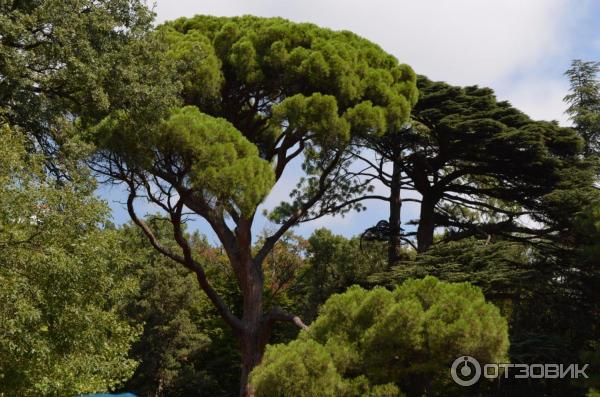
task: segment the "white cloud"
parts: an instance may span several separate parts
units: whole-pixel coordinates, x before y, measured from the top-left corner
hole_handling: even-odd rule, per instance
[[[510,101],[516,108],[526,110],[527,114],[534,119],[545,120],[557,120],[562,125],[572,125],[565,112],[566,106],[562,98],[568,93],[569,85],[566,79],[546,78],[531,77],[509,84],[505,87],[497,92],[499,99],[510,99]]]
[[[479,84],[492,85],[522,69],[532,67],[536,62],[565,50],[570,36],[564,32],[572,26],[569,19],[574,13],[573,3],[566,0],[433,0],[409,1],[373,0],[369,1],[297,0],[285,1],[263,0],[250,1],[234,0],[185,0],[175,1],[157,0],[158,19],[162,21],[182,16],[191,16],[195,14],[228,15],[253,14],[263,16],[280,16],[297,21],[306,21],[333,28],[351,30],[377,43],[416,70],[433,78],[459,84]]]
[[[377,43],[400,60],[411,65],[416,71],[433,79],[463,85],[477,84],[498,89],[500,99],[506,99],[535,118],[555,119],[566,123],[562,101],[567,89],[561,70],[548,68],[548,64],[568,65],[572,40],[576,39],[577,24],[589,9],[590,0],[569,1],[565,0],[424,0],[419,1],[399,0],[344,1],[324,0],[289,0],[285,1],[265,0],[246,1],[242,0],[157,0],[158,21],[163,21],[198,14],[206,14],[227,16],[249,14],[264,16],[280,16],[299,22],[311,22],[335,29],[351,30]]]

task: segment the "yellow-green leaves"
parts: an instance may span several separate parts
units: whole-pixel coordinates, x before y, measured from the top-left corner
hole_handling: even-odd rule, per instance
[[[211,103],[217,99],[223,82],[223,77],[221,71],[221,62],[214,53],[214,49],[209,40],[197,31],[193,31],[184,35],[172,29],[166,29],[165,39],[168,44],[169,49],[167,55],[176,63],[176,67],[179,79],[183,86],[182,95],[187,101],[198,101],[204,103]]]
[[[262,363],[252,372],[251,381],[257,397],[270,397],[274,396],[285,397],[401,397],[404,396],[397,387],[392,383],[372,385],[365,376],[358,376],[354,378],[343,378],[336,364],[331,349],[309,339],[293,341],[286,345],[281,344],[268,346]]]
[[[379,106],[375,106],[369,101],[365,101],[348,110],[344,116],[352,127],[352,132],[356,135],[380,135],[385,133],[387,128],[386,113],[385,109]]]
[[[408,280],[392,291],[379,287],[369,291],[357,286],[350,287],[345,293],[332,295],[320,309],[318,318],[311,324],[308,332],[303,332],[297,340],[287,345],[274,346],[267,350],[264,363],[255,370],[253,380],[258,387],[273,391],[285,390],[271,395],[292,396],[302,391],[274,378],[267,382],[268,373],[286,372],[286,379],[295,379],[300,384],[310,378],[317,383],[333,379],[338,383],[361,385],[363,392],[356,393],[357,388],[345,389],[346,396],[369,395],[364,387],[370,385],[381,385],[380,395],[399,395],[399,390],[424,391],[423,379],[427,379],[427,389],[435,393],[447,387],[450,365],[456,357],[466,354],[474,356],[481,362],[506,362],[508,345],[507,323],[495,306],[486,302],[480,289],[467,283],[455,284],[442,282],[433,277],[427,277],[421,280]],[[333,364],[337,373],[323,372],[312,374],[303,367],[310,360],[314,360],[322,366]],[[282,357],[295,364],[286,368]]]
[[[164,122],[157,146],[165,153],[171,153],[182,158],[184,164],[190,168],[191,187],[219,200],[220,204],[231,205],[237,208],[244,214],[251,214],[270,190],[274,182],[274,175],[270,164],[259,157],[257,147],[250,142],[229,122],[220,118],[215,118],[200,112],[196,107],[189,106],[174,111],[169,119]]]
[[[350,137],[350,125],[345,119],[339,116],[337,103],[335,97],[328,95],[324,95],[316,93],[308,97],[299,94],[286,99],[273,108],[272,126],[276,131],[283,126],[286,128],[289,134],[296,134],[300,136],[310,133],[314,134],[312,139],[321,145],[330,147],[335,145],[339,146],[347,142]]]
[[[319,317],[311,326],[310,336],[325,344],[334,339],[342,340],[358,352],[360,371],[377,384],[396,380],[401,387],[411,383],[410,377],[423,374],[441,379],[447,364],[461,354],[469,354],[484,362],[502,362],[507,359],[508,337],[506,321],[495,306],[486,302],[480,289],[466,283],[456,284],[441,282],[432,276],[421,280],[408,280],[393,291],[389,291],[381,287],[368,291],[356,286],[352,287],[344,294],[334,295],[321,307]]]
[[[295,124],[295,130],[309,135],[313,127],[318,128],[318,143],[332,144],[342,138],[347,141],[348,132],[364,134],[380,133],[384,127],[396,130],[408,122],[411,108],[417,100],[416,75],[408,65],[401,64],[378,46],[350,32],[336,32],[310,24],[298,24],[279,18],[259,18],[250,16],[227,18],[197,16],[190,19],[182,19],[166,24],[163,29],[179,33],[182,40],[198,40],[211,43],[219,60],[224,82],[219,109],[208,108],[197,102],[190,102],[211,115],[225,115],[241,132],[258,145],[261,153],[268,153],[270,148],[259,146],[273,144],[267,140],[254,139],[258,126],[275,125],[269,116],[285,121],[286,112],[281,109],[290,107],[315,108],[310,116],[304,109],[304,117],[287,120],[288,124]],[[360,109],[353,112],[352,117],[343,117],[348,110],[356,107]],[[365,111],[368,106],[378,109],[367,116]],[[287,126],[281,125],[275,137],[283,132]],[[300,105],[298,95],[304,96],[304,103]],[[322,111],[323,118],[319,120],[315,117]],[[235,113],[243,113],[245,117],[236,117]],[[284,104],[292,98],[294,103]]]
[[[344,387],[342,379],[334,366],[329,353],[319,344],[313,341],[294,341],[287,345],[275,345],[268,348],[263,363],[252,375],[252,382],[256,390],[256,397],[282,396],[287,397],[311,397],[315,396],[330,397],[336,397],[342,395]]]
[[[243,78],[242,82],[249,84],[255,84],[262,81],[264,78],[258,62],[256,50],[252,42],[248,39],[244,39],[236,42],[231,48],[228,58],[229,63],[235,70],[237,74]]]
[[[324,169],[335,169],[320,163],[337,160],[333,153],[346,147],[354,136],[379,135],[390,129],[398,129],[408,121],[411,108],[417,98],[415,73],[376,45],[349,32],[336,32],[309,24],[296,24],[280,18],[259,18],[250,16],[231,18],[198,16],[190,19],[182,18],[161,26],[153,36],[162,40],[164,51],[157,50],[155,57],[159,65],[168,64],[163,73],[168,80],[152,75],[148,85],[149,98],[157,99],[153,87],[175,79],[164,92],[178,91],[180,102],[153,100],[146,107],[137,100],[138,95],[123,99],[97,127],[91,130],[95,143],[137,167],[139,171],[153,173],[157,166],[168,173],[173,169],[162,160],[183,161],[186,182],[206,196],[210,201],[250,215],[275,183],[271,161],[283,166],[289,149],[299,147],[306,162],[305,171],[313,177]],[[170,108],[186,106],[168,116]],[[156,68],[146,65],[149,72]]]

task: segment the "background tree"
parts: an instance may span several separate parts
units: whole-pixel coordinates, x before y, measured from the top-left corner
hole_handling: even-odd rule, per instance
[[[153,15],[143,0],[108,0],[104,1],[82,0],[9,0],[0,2],[0,113],[11,125],[20,127],[31,141],[27,146],[28,150],[43,150],[47,157],[47,165],[57,166],[51,161],[65,136],[62,126],[63,116],[77,114],[83,110],[84,105],[89,104],[105,109],[109,106],[104,82],[112,78],[121,51],[129,52],[129,44],[150,28]]]
[[[285,309],[297,312],[298,308],[292,289],[296,287],[297,279],[305,270],[307,264],[305,259],[307,254],[308,242],[300,236],[296,235],[291,232],[286,232],[274,246],[270,253],[266,257],[263,265],[265,278],[265,300],[271,305],[277,305]],[[259,238],[255,245],[255,250],[260,249],[264,243],[265,238]],[[264,236],[268,239],[268,232]]]
[[[430,275],[449,282],[468,282],[482,289],[487,299],[502,307],[504,303],[511,302],[528,288],[536,274],[533,253],[524,244],[508,241],[497,241],[493,242],[471,238],[458,241],[452,241],[435,245],[428,250],[408,260],[398,262],[391,270],[371,275],[367,280],[376,285],[384,285],[392,287],[405,280],[412,278],[421,278]]]
[[[26,149],[26,138],[17,130],[3,123],[0,128],[0,248],[0,396],[63,396],[112,390],[131,375],[137,363],[126,356],[139,331],[121,314],[123,306],[137,288],[136,280],[128,276],[125,269],[128,263],[126,255],[120,248],[118,234],[107,226],[108,208],[93,196],[94,182],[79,169],[69,168],[72,181],[59,184],[44,171],[42,156],[29,154]]]
[[[307,322],[315,319],[318,309],[332,294],[344,292],[349,286],[356,285],[366,286],[368,277],[372,274],[382,272],[388,268],[387,258],[384,254],[386,245],[378,242],[361,244],[360,237],[355,237],[350,239],[340,235],[333,234],[330,230],[322,228],[315,231],[307,241],[305,264],[291,289],[291,293],[300,307],[300,311]]]
[[[589,206],[577,215],[568,229],[560,233],[557,244],[536,246],[515,242],[499,240],[495,241],[470,239],[436,244],[411,260],[401,261],[390,271],[369,277],[375,284],[392,286],[409,277],[421,277],[425,275],[434,275],[446,281],[468,281],[482,288],[487,298],[499,306],[510,323],[510,363],[553,362],[567,364],[577,362],[588,362],[581,358],[591,356],[597,344],[598,304],[600,298],[595,287],[598,283],[598,262],[595,253],[597,210],[595,206]],[[489,390],[485,390],[485,395],[584,395],[589,386],[587,382],[576,382],[557,379],[544,379],[531,382],[511,378]]]
[[[141,397],[159,396],[205,396],[226,397],[236,393],[238,387],[239,353],[235,346],[235,338],[207,298],[197,287],[197,282],[192,274],[180,265],[165,257],[149,246],[143,233],[134,225],[128,225],[121,231],[123,248],[128,254],[133,265],[127,271],[140,282],[139,293],[132,297],[125,309],[126,315],[144,330],[128,355],[140,363],[134,374],[122,388]],[[196,234],[189,237],[193,248],[205,261],[207,272],[212,275],[215,286],[233,308],[240,308],[240,300],[232,274],[226,272],[227,259],[218,248],[214,248]],[[152,225],[155,232],[171,246],[175,246],[168,220],[153,217],[146,222]]]
[[[299,339],[288,344],[271,346],[267,351],[264,362],[252,373],[252,381],[257,390],[257,395],[302,395],[314,385],[319,385],[331,395],[363,396],[375,385],[379,387],[379,395],[398,396],[400,390],[410,396],[420,396],[426,392],[433,395],[443,390],[445,394],[453,387],[447,370],[457,356],[468,354],[474,356],[481,362],[505,362],[508,346],[508,330],[506,321],[492,304],[486,303],[481,290],[466,283],[454,284],[441,282],[431,276],[421,280],[407,281],[392,291],[379,287],[369,291],[353,285],[344,294],[333,294],[321,308],[319,316],[307,332],[302,332]],[[286,377],[276,376],[286,372]]]
[[[585,141],[585,154],[590,155],[598,152],[600,141],[600,82],[598,79],[598,74],[600,70],[600,63],[580,60],[573,60],[569,69],[565,73],[569,80],[570,84],[570,93],[563,98],[569,106],[566,111],[575,125],[575,128],[579,134]]]
[[[533,248],[529,254],[533,272],[518,300],[512,308],[511,321],[511,361],[516,362],[581,362],[593,352],[598,342],[598,304],[600,298],[594,285],[598,285],[598,259],[595,251],[598,193],[595,187],[597,167],[589,167],[597,164],[594,124],[598,110],[593,104],[598,88],[595,75],[597,67],[594,63],[575,60],[567,74],[571,83],[571,93],[565,97],[576,130],[586,143],[583,157],[588,164],[583,172],[586,176],[561,185],[558,190],[548,195],[548,200],[555,209],[565,206],[570,209],[565,211],[561,221],[565,227],[557,232],[554,239],[556,244]],[[510,394],[584,395],[590,385],[583,382],[563,382],[550,379],[531,383],[512,381],[503,386]]]
[[[446,234],[442,240],[453,240],[473,236],[485,238],[490,235],[522,241],[546,239],[565,227],[563,220],[578,209],[579,196],[561,195],[560,204],[553,201],[555,191],[563,192],[567,184],[583,186],[589,181],[585,166],[577,157],[582,144],[573,130],[559,127],[556,123],[534,121],[508,103],[497,101],[491,89],[476,87],[457,87],[419,77],[420,98],[412,113],[412,127],[399,132],[387,133],[380,137],[371,135],[366,137],[364,145],[376,152],[375,161],[359,151],[355,155],[366,164],[365,170],[355,173],[369,182],[375,180],[383,183],[390,191],[390,195],[371,198],[387,201],[390,207],[390,219],[381,230],[374,228],[369,233],[383,233],[393,246],[391,252],[398,252],[400,242],[415,238],[415,250],[425,252],[433,243],[435,228],[444,228]],[[400,233],[399,222],[402,202],[417,202],[420,209],[419,217],[415,220],[416,230]],[[400,198],[400,190],[405,193],[408,197]],[[532,220],[536,227],[528,227]]]
[[[350,135],[358,131],[379,130],[385,125],[401,125],[407,121],[411,106],[416,99],[415,75],[409,67],[402,65],[375,45],[348,32],[334,32],[307,24],[294,24],[281,19],[196,17],[191,19],[181,19],[160,28],[169,46],[167,54],[180,71],[183,107],[175,110],[162,122],[154,123],[137,117],[137,108],[125,107],[114,112],[91,131],[89,136],[100,146],[102,158],[96,163],[96,170],[126,183],[130,190],[128,208],[133,221],[143,230],[157,250],[196,273],[200,286],[239,339],[242,356],[241,394],[248,396],[247,375],[260,361],[274,323],[278,321],[292,321],[302,326],[300,319],[277,308],[264,308],[264,285],[263,262],[279,239],[302,219],[327,213],[318,204],[339,196],[341,191],[353,193],[352,187],[336,180]],[[192,214],[204,218],[216,233],[225,251],[243,297],[242,317],[234,314],[210,283],[201,260],[193,251],[183,232],[184,221]],[[281,226],[254,252],[252,245],[252,227],[257,207],[282,175],[287,165],[302,154],[304,158],[305,188],[292,204],[279,211]],[[171,222],[178,248],[174,251],[166,247],[143,220],[137,216],[134,201],[141,194],[165,211]]]

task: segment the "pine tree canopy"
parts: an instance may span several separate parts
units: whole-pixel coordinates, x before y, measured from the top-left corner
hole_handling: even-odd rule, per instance
[[[387,130],[400,130],[408,123],[411,109],[417,99],[416,76],[410,67],[403,65],[376,45],[350,32],[336,32],[309,24],[297,24],[278,18],[196,16],[167,23],[146,37],[146,44],[140,44],[139,58],[127,61],[127,69],[118,69],[109,85],[109,111],[91,109],[78,122],[84,138],[95,143],[99,152],[92,167],[100,173],[129,187],[128,210],[135,223],[140,226],[157,250],[196,273],[200,286],[238,337],[242,347],[242,393],[247,386],[247,375],[260,360],[275,321],[302,322],[278,308],[263,307],[263,263],[279,239],[302,219],[321,216],[322,203],[340,196],[358,194],[361,190],[339,181],[339,173],[348,158],[345,150],[354,136],[383,134]],[[184,223],[191,216],[203,217],[214,230],[224,248],[243,296],[243,316],[237,318],[212,287],[199,259],[182,232]],[[305,160],[302,194],[280,212],[281,225],[257,247],[251,246],[255,210],[282,176],[287,165],[296,158]],[[137,216],[134,201],[141,195],[162,209],[172,224],[178,248],[168,250],[154,234],[152,228]]]
[[[569,106],[566,111],[575,125],[576,129],[585,142],[585,151],[587,155],[597,154],[600,147],[600,82],[599,78],[600,68],[600,62],[594,62],[578,60],[574,60],[565,74],[569,79],[570,85],[570,93],[563,98]]]
[[[415,201],[414,197],[404,198],[411,191],[419,194],[420,215],[411,222],[417,226],[417,231],[402,234],[406,241],[416,237],[416,248],[422,252],[434,243],[434,228],[443,227],[448,233],[445,238],[452,240],[472,236],[485,237],[492,235],[531,241],[550,237],[565,226],[565,219],[576,211],[581,200],[585,200],[586,193],[572,188],[590,186],[593,175],[590,162],[581,158],[583,142],[574,129],[561,127],[555,122],[535,121],[505,101],[498,101],[491,89],[476,86],[460,87],[419,77],[418,82],[420,97],[412,112],[412,126],[398,133],[392,131],[380,136],[368,136],[359,141],[359,146],[374,149],[381,161],[368,162],[363,154],[357,152],[357,156],[373,170],[361,176],[377,175],[376,179],[390,189],[390,197],[374,197],[390,202],[390,214],[399,212],[403,201]],[[400,217],[390,218],[389,225],[398,224]],[[391,163],[395,172],[384,169],[384,165]]]
[[[309,396],[313,386],[324,388],[321,395],[351,397],[369,395],[401,396],[399,390],[413,396],[450,389],[448,368],[456,357],[467,354],[477,358],[482,363],[506,361],[508,345],[508,325],[496,306],[486,302],[481,290],[467,283],[455,284],[442,282],[433,277],[427,277],[421,280],[408,280],[391,291],[381,287],[366,290],[354,285],[342,294],[334,294],[321,306],[319,315],[307,331],[301,333],[298,339],[286,345],[273,345],[268,348],[263,362],[252,374],[252,383],[256,386],[257,396]]]

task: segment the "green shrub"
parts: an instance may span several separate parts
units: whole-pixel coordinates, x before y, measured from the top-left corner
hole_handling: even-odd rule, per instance
[[[508,324],[495,306],[486,302],[480,289],[467,283],[445,283],[431,276],[420,280],[408,280],[392,291],[379,287],[369,291],[354,285],[344,293],[332,295],[321,308],[317,320],[298,339],[287,345],[272,346],[266,352],[264,362],[253,373],[252,381],[259,396],[345,395],[350,396],[398,396],[401,390],[411,395],[421,395],[425,389],[432,390],[444,388],[450,383],[450,368],[453,361],[461,355],[473,356],[482,363],[507,361],[508,339]],[[318,394],[311,394],[306,390],[319,390]]]

